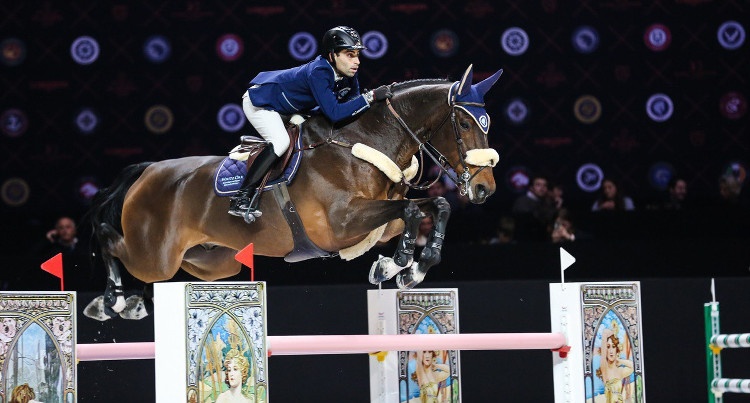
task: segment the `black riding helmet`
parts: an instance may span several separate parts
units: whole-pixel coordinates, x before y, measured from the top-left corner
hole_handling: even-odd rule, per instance
[[[361,42],[360,36],[357,31],[352,28],[344,26],[338,26],[327,31],[323,37],[321,49],[321,53],[326,59],[332,53],[336,53],[344,49],[358,50],[367,49]]]

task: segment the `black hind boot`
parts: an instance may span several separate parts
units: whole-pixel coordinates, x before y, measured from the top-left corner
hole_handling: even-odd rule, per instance
[[[255,218],[260,217],[262,213],[258,208],[261,189],[256,189],[251,200],[250,195],[251,190],[257,188],[270,168],[278,158],[275,153],[272,145],[269,144],[256,159],[252,166],[252,172],[248,173],[240,189],[237,193],[230,198],[230,208],[228,212],[230,215],[245,217],[246,222],[253,222]]]

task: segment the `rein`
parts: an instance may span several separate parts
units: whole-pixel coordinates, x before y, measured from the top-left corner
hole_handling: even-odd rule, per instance
[[[386,105],[392,114],[403,128],[418,144],[421,158],[422,154],[426,153],[448,178],[457,185],[462,196],[467,194],[470,182],[473,178],[486,168],[486,166],[480,166],[476,173],[471,175],[465,159],[466,154],[463,140],[460,136],[456,119],[456,107],[465,105],[470,106],[477,106],[484,107],[484,103],[466,102],[451,102],[450,106],[451,110],[432,133],[438,132],[450,117],[452,125],[460,161],[463,171],[460,178],[457,177],[454,168],[448,161],[446,157],[429,142],[431,135],[426,136],[427,142],[422,142],[416,134],[411,130],[403,119],[393,107],[390,99],[386,99]],[[413,189],[422,190],[429,188],[439,180],[439,175],[435,180],[428,185],[415,185],[404,179],[404,184]]]

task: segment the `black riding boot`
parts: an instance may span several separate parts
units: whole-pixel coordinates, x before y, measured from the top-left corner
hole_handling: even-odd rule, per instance
[[[247,221],[250,216],[258,217],[262,214],[257,208],[261,190],[255,191],[252,200],[250,198],[250,192],[258,186],[270,168],[278,158],[275,153],[272,145],[269,144],[256,159],[251,168],[253,172],[249,172],[245,178],[240,190],[230,198],[230,205],[229,214],[237,216],[245,216]]]

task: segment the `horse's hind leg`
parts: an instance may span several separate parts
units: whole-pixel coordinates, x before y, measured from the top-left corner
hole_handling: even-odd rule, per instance
[[[422,251],[418,262],[414,262],[408,270],[400,272],[396,279],[397,284],[400,289],[410,289],[422,282],[429,268],[439,263],[441,259],[441,250],[445,235],[447,224],[451,211],[449,203],[442,197],[438,197],[433,200],[435,211],[433,216],[435,220],[435,226],[431,232],[427,243]]]
[[[120,242],[122,238],[117,231],[108,224],[100,224],[99,240],[102,245],[102,257],[108,272],[107,285],[103,295],[95,299],[85,307],[84,314],[88,317],[102,321],[109,319],[118,315],[127,305],[125,298],[120,271],[120,266],[116,258],[111,255],[110,251],[114,242]]]
[[[382,256],[376,261],[372,265],[369,276],[370,283],[374,284],[378,284],[391,278],[399,272],[413,263],[413,257],[415,249],[415,242],[420,222],[424,215],[415,203],[410,202],[405,209],[403,219],[405,223],[404,230],[399,240],[397,249],[392,258]]]

